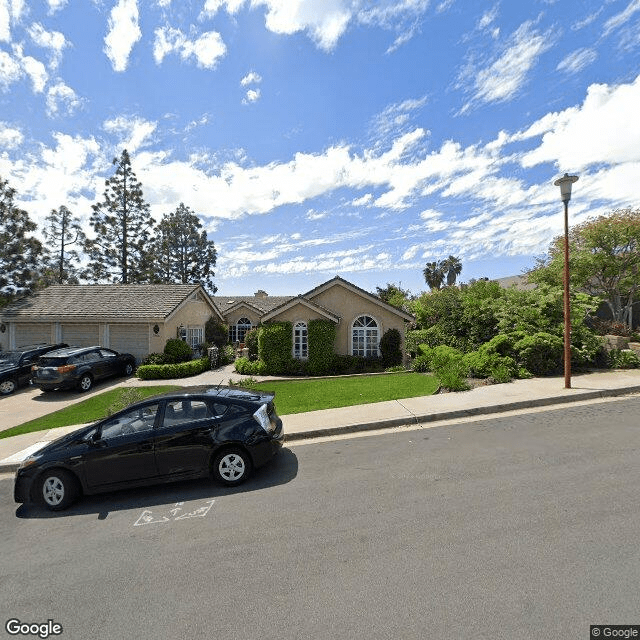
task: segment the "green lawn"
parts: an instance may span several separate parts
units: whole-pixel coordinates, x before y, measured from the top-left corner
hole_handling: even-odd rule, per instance
[[[306,412],[315,410],[350,406],[413,397],[431,395],[438,389],[439,383],[435,377],[418,373],[397,373],[393,374],[307,380],[301,379],[286,381],[263,382],[255,385],[259,390],[276,391],[275,403],[279,415],[283,415]]]
[[[277,411],[279,415],[293,414],[323,409],[350,406],[420,396],[431,395],[437,390],[439,383],[433,376],[416,373],[397,373],[393,374],[319,379],[300,379],[259,383],[254,387],[262,390],[275,391]],[[1,438],[59,427],[93,422],[107,415],[108,408],[118,401],[124,390],[117,388],[95,396],[45,416],[0,432]],[[178,388],[174,386],[154,386],[152,387],[134,387],[126,390],[136,389],[144,398]]]
[[[135,387],[127,389],[119,388],[110,390],[47,415],[0,432],[0,438],[4,438],[17,435],[59,427],[93,422],[107,415],[109,407],[120,401],[123,393],[135,388],[144,398],[180,387],[165,385],[163,386]]]

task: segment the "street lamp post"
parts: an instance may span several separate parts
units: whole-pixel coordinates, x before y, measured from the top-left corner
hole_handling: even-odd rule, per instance
[[[571,194],[572,184],[578,180],[578,176],[571,176],[566,173],[563,177],[558,179],[554,182],[554,186],[559,186],[561,191],[561,198],[564,205],[564,273],[563,277],[564,283],[564,361],[565,389],[571,388],[571,349],[570,345],[571,335],[570,303],[569,296],[569,242],[568,219],[568,204],[571,198]]]

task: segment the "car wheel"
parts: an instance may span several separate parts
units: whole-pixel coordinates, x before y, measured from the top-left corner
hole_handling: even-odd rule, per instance
[[[78,487],[76,479],[68,472],[62,469],[52,469],[42,474],[40,481],[40,497],[44,505],[50,510],[56,511],[65,509],[78,497]]]
[[[15,380],[9,379],[0,382],[0,394],[7,395],[14,392],[17,386]]]
[[[80,391],[85,392],[89,391],[93,384],[93,380],[90,374],[84,374],[80,379],[78,386],[79,386]]]
[[[134,368],[132,364],[127,362],[124,368],[124,374],[125,376],[129,376],[132,375]]]
[[[251,470],[251,460],[246,452],[237,448],[232,449],[227,449],[217,455],[214,460],[213,469],[214,477],[219,481],[229,486],[234,486],[243,482],[249,477]]]

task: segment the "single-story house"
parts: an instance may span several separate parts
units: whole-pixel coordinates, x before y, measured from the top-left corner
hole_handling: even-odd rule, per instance
[[[179,337],[187,341],[194,348],[205,341],[204,326],[210,317],[229,326],[229,341],[242,343],[246,332],[261,323],[291,321],[293,334],[293,357],[304,359],[308,356],[307,333],[309,321],[319,318],[334,322],[337,328],[334,352],[347,355],[377,356],[380,338],[389,329],[397,329],[404,340],[404,324],[413,321],[413,316],[384,302],[378,297],[337,276],[304,294],[296,296],[270,296],[261,290],[251,296],[209,296],[200,285],[173,284],[161,285],[57,285],[49,287],[0,310],[0,346],[4,350],[41,342],[64,342],[71,345],[86,346],[97,344],[133,354],[139,362],[149,353],[162,351],[167,339]]]
[[[46,342],[83,346],[99,345],[130,353],[139,361],[151,352],[162,352],[167,339],[181,337],[195,347],[204,342],[204,325],[211,316],[223,321],[211,298],[200,285],[184,284],[150,285],[130,284],[129,285],[53,285],[0,310],[0,345],[4,351],[24,345]]]
[[[261,290],[255,293],[253,297],[214,296],[214,302],[228,325],[231,342],[242,342],[246,332],[260,323],[287,321],[293,324],[293,357],[305,359],[307,355],[307,330],[309,321],[313,319],[326,319],[335,323],[337,327],[334,351],[341,355],[379,356],[378,344],[381,337],[388,329],[397,329],[402,337],[404,346],[405,323],[415,321],[413,316],[382,301],[379,297],[364,290],[338,276],[299,296],[289,297],[271,297]]]

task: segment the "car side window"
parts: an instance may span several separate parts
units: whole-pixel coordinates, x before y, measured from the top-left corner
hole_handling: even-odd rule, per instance
[[[229,407],[229,405],[219,402],[212,402],[209,406],[210,413],[215,417],[218,418],[222,417],[226,412]]]
[[[153,430],[155,419],[158,409],[159,404],[152,404],[142,407],[138,407],[127,412],[123,413],[104,423],[102,427],[101,438],[107,440],[121,436],[136,433],[141,433]]]
[[[163,426],[171,426],[184,423],[191,422],[207,418],[212,417],[206,403],[201,400],[181,400],[168,402],[165,411]]]
[[[100,359],[100,357],[99,353],[94,351],[95,352],[90,352],[82,355],[78,358],[83,362],[94,362]]]
[[[100,350],[100,356],[104,358],[112,358],[116,356],[117,355],[113,352],[106,350]]]

